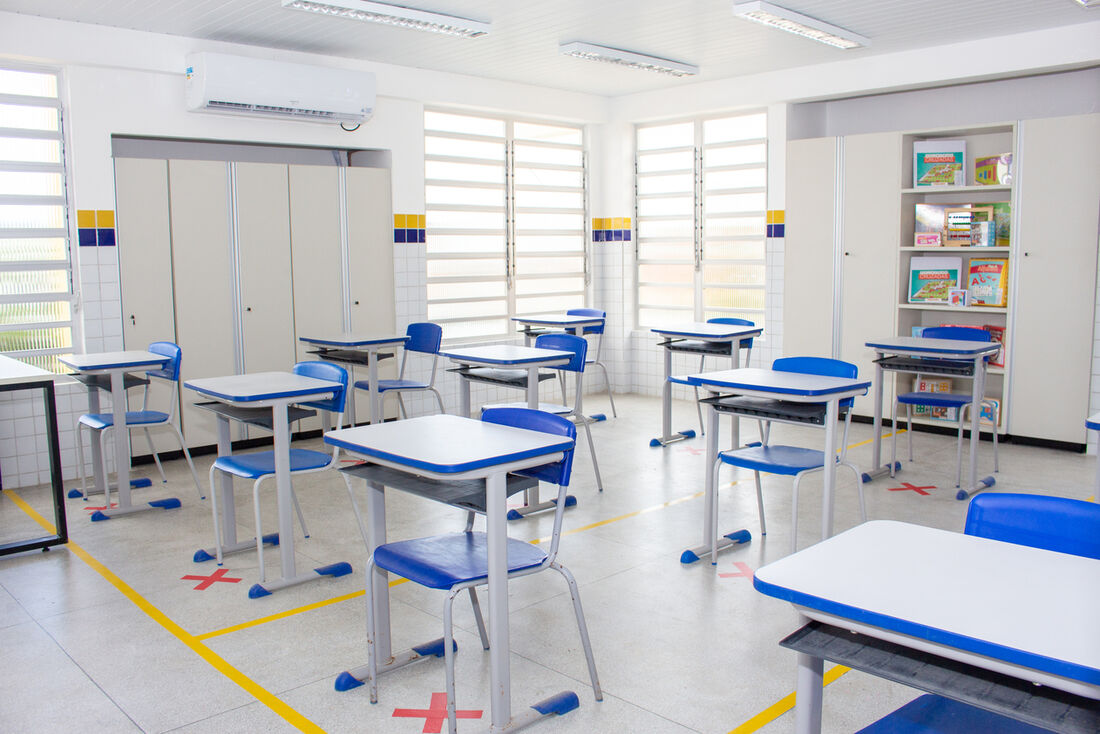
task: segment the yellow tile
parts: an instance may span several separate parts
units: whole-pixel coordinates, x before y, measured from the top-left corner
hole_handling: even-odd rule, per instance
[[[406,220],[407,218],[405,214],[394,214],[394,228],[402,229],[406,227]]]
[[[99,228],[114,228],[115,224],[115,214],[113,210],[96,210],[96,226]]]
[[[603,230],[603,219],[594,217],[592,220],[592,230]]]
[[[426,214],[420,214],[416,215],[417,219],[417,228],[424,229],[426,228]]]
[[[775,210],[774,213],[775,218],[773,223],[778,224],[785,224],[785,210]]]
[[[625,226],[625,218],[621,217],[615,217],[612,224],[611,229],[616,230],[622,230]]]
[[[94,210],[78,210],[77,212],[78,228],[96,228],[96,214]]]
[[[631,218],[629,217],[625,217],[624,220],[624,229],[630,229],[632,225],[631,224]]]

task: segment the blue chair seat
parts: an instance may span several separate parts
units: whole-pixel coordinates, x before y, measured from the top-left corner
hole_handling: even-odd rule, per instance
[[[126,422],[128,426],[136,425],[164,423],[170,416],[165,412],[144,410],[146,411],[127,411],[126,416]],[[83,414],[79,419],[80,423],[94,430],[101,430],[113,426],[113,413],[100,413],[98,414]]]
[[[968,405],[972,402],[972,394],[938,392],[910,392],[897,395],[897,401],[902,404],[907,404],[936,407],[957,408]]]
[[[377,566],[428,588],[449,589],[458,584],[487,578],[487,535],[480,532],[463,532],[388,543],[375,549],[374,560]],[[507,544],[508,572],[514,572],[539,566],[548,558],[547,554],[537,547],[527,542],[509,538]]]
[[[215,467],[219,470],[243,478],[255,479],[275,473],[274,456],[273,450],[254,453],[234,455],[218,458],[215,462]],[[320,469],[329,465],[332,460],[332,454],[304,449],[290,449],[290,468],[292,472]]]
[[[394,390],[425,390],[431,386],[425,382],[406,379],[380,379],[378,385],[379,393]],[[355,388],[366,390],[370,390],[369,380],[361,380],[354,383]]]
[[[819,450],[783,445],[770,445],[743,448],[719,453],[719,460],[725,463],[755,471],[783,475],[793,476],[807,470],[824,466],[824,453]]]

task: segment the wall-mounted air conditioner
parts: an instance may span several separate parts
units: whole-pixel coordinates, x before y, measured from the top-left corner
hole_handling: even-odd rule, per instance
[[[188,110],[237,114],[337,123],[360,123],[370,118],[374,110],[376,85],[373,73],[278,62],[216,53],[203,52],[186,56],[186,105]]]

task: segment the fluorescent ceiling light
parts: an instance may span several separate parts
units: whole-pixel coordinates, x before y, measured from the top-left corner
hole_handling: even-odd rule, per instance
[[[631,68],[653,71],[679,77],[698,74],[699,67],[658,57],[582,42],[572,42],[559,45],[559,53],[579,58],[617,64]]]
[[[844,29],[766,2],[757,2],[734,3],[733,9],[734,15],[765,25],[780,29],[842,49],[847,49],[870,45],[870,39]]]
[[[488,34],[491,24],[465,18],[365,0],[282,0],[283,7],[349,19],[374,22],[405,28],[465,37],[474,37]]]

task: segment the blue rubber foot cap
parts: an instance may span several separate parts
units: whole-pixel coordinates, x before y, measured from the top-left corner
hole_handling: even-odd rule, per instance
[[[520,519],[524,516],[514,508],[508,511],[506,516],[507,520],[511,521]]]
[[[751,533],[744,529],[723,536],[736,543],[741,544],[751,541]]]
[[[902,462],[899,461],[895,462],[895,471],[900,471],[901,469],[901,463]]]
[[[682,554],[679,561],[683,564],[690,564],[698,561],[699,557],[691,550],[685,550]]]
[[[696,432],[692,429],[686,429],[680,433],[686,438],[692,438],[696,437]]]
[[[755,442],[750,442],[745,444],[745,447],[761,447],[762,443],[758,441],[753,441]]]
[[[564,505],[566,508],[575,506],[577,505],[577,501],[575,497],[576,496],[568,495],[567,494]]]
[[[654,438],[650,440],[649,445],[651,447],[657,447],[661,445],[661,443],[659,439]]]
[[[861,481],[864,483],[870,483],[872,480],[872,476],[871,478],[870,474],[865,472],[866,473],[862,473],[861,477]]]
[[[75,489],[70,489],[66,496],[69,498],[84,498],[84,494],[79,490],[74,488]]]
[[[91,521],[95,522],[99,521],[103,521],[111,519],[110,517],[102,512],[97,510],[90,517]]]
[[[445,655],[445,647],[443,638],[437,638],[437,639],[419,646],[415,646],[411,649],[423,657],[431,656],[442,657]],[[456,653],[458,649],[456,641],[452,640],[452,651]]]
[[[959,490],[956,495],[956,499],[960,501],[968,499],[968,493],[963,490]]]
[[[139,478],[130,480],[130,484],[132,488],[140,488],[149,487],[152,485],[152,481],[148,478]]]
[[[280,542],[279,533],[270,533],[272,534],[263,535],[261,539],[263,543],[272,545],[273,546],[278,546]]]
[[[199,549],[194,553],[193,558],[193,562],[198,563],[214,560],[215,556],[210,555],[205,549]]]
[[[979,482],[988,488],[994,486],[996,482],[995,478],[992,476],[988,476]]]
[[[363,681],[361,681],[352,676],[349,672],[344,671],[336,678],[334,687],[336,691],[347,691],[364,685]]]
[[[166,498],[166,499],[151,501],[148,504],[152,507],[167,509],[174,509],[182,507],[179,499],[175,498]]]
[[[601,413],[602,414],[594,414],[588,417],[597,422],[602,421],[606,421],[607,419],[606,415]]]
[[[535,704],[531,707],[539,713],[543,715],[549,715],[551,714],[562,715],[579,707],[579,698],[574,692],[568,691],[564,691]]]
[[[251,599],[256,599],[271,595],[271,592],[265,589],[259,584],[255,584],[248,590],[248,597]]]
[[[320,575],[326,575],[334,577],[338,577],[351,574],[353,569],[349,563],[345,562],[340,562],[329,565],[313,569]]]

